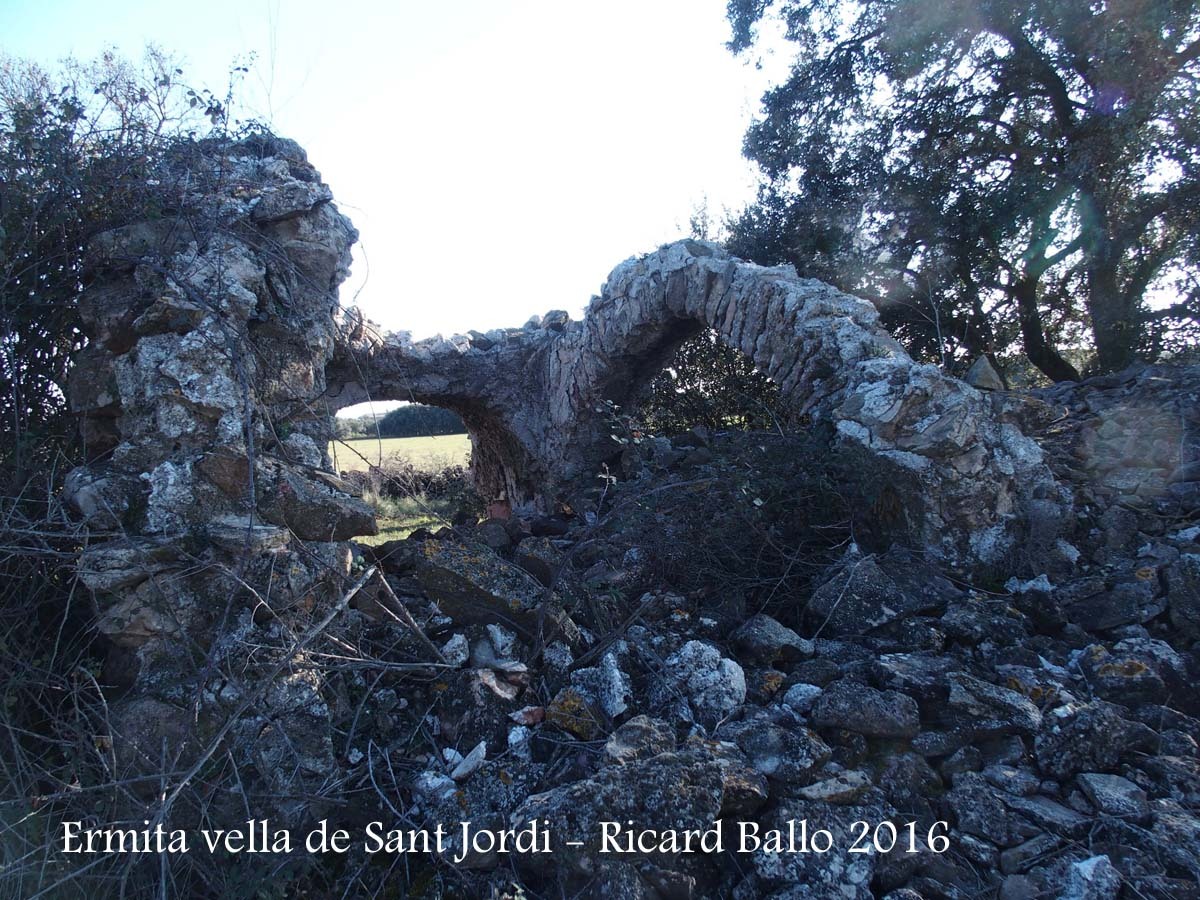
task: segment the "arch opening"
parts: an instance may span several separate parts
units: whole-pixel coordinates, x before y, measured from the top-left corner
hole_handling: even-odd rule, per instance
[[[343,379],[344,366],[332,362],[327,371],[327,395],[332,413],[359,403],[401,401],[451,411],[461,419],[470,444],[468,468],[476,492],[485,503],[513,506],[532,504],[536,489],[535,475],[538,465],[508,425],[504,413],[493,408],[483,399],[462,394],[425,393],[386,377]]]
[[[594,479],[613,452],[610,403],[628,407],[688,340],[709,332],[778,388],[779,407],[803,422],[821,423],[839,449],[864,454],[895,483],[911,482],[909,508],[917,510],[904,538],[935,548],[934,553],[950,560],[995,559],[1009,547],[1020,524],[1015,512],[1023,495],[1050,476],[1035,445],[999,420],[988,398],[930,366],[917,365],[880,326],[873,306],[819,282],[798,278],[790,267],[765,268],[738,260],[716,245],[688,239],[619,264],[578,322],[560,311],[537,317],[522,327],[412,342],[405,334],[383,337],[352,321],[344,331],[329,383],[352,386],[363,380],[375,398],[411,399],[455,409],[468,421],[475,453],[473,467],[480,492],[513,505],[547,512]]]

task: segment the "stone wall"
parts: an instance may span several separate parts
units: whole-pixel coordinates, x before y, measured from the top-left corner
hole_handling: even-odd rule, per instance
[[[128,690],[113,714],[178,732],[170,744],[223,704],[221,667],[236,667],[243,684],[249,670],[237,636],[256,624],[277,623],[280,650],[250,654],[259,666],[287,665],[289,688],[278,695],[277,750],[255,762],[265,779],[319,771],[328,751],[317,680],[306,676],[302,657],[278,657],[308,622],[348,589],[353,564],[348,538],[376,531],[372,510],[330,471],[327,447],[335,409],[363,399],[407,399],[448,407],[461,414],[472,434],[475,477],[482,491],[522,509],[545,509],[594,476],[613,449],[606,400],[624,405],[688,335],[709,326],[779,384],[785,401],[834,427],[838,452],[853,452],[901,489],[895,539],[962,566],[996,560],[1018,539],[1031,503],[1061,510],[1064,494],[1043,463],[1039,447],[1020,432],[1001,400],[914,362],[879,326],[872,306],[784,268],[768,269],[736,260],[711,243],[682,241],[617,266],[581,322],[553,312],[520,328],[413,342],[402,335],[382,337],[354,311],[339,310],[337,296],[356,234],[298,145],[264,138],[187,148],[162,165],[161,206],[152,217],[99,236],[87,250],[87,287],[79,303],[89,342],[73,372],[69,400],[79,419],[91,462],[68,474],[65,495],[89,528],[78,576],[94,597],[100,630],[112,640],[107,678]],[[305,740],[286,737],[294,726]]]
[[[87,249],[87,286],[79,303],[89,342],[75,368],[68,393],[92,461],[67,475],[65,495],[89,528],[78,575],[94,599],[99,628],[112,642],[104,678],[126,690],[111,712],[118,772],[161,771],[160,739],[175,753],[199,749],[207,724],[224,719],[260,667],[267,672],[313,616],[345,593],[352,562],[347,537],[375,532],[373,511],[326,470],[331,411],[323,401],[326,364],[335,351],[337,288],[347,273],[355,229],[331,202],[330,192],[297,144],[260,138],[235,144],[206,144],[177,153],[161,169],[162,214],[101,235]],[[319,778],[330,751],[322,700],[300,654],[240,727],[264,731],[250,763],[279,794],[297,794],[305,778]],[[277,649],[248,650],[240,641],[255,623],[279,638]]]
[[[454,876],[467,894],[495,894],[522,878],[558,891],[598,885],[650,897],[646,882],[699,896],[757,896],[815,883],[848,897],[884,893],[1075,896],[1101,877],[1114,897],[1122,877],[1157,897],[1194,884],[1197,786],[1195,676],[1199,637],[1200,373],[1144,369],[1031,395],[982,392],[913,361],[879,326],[871,306],[790,271],[749,265],[704,242],[683,241],[619,265],[581,322],[553,312],[518,328],[422,341],[382,335],[336,300],[356,234],[295,143],[263,139],[188,148],[164,163],[157,214],[97,238],[89,249],[81,311],[88,338],[69,387],[90,460],[66,476],[65,495],[83,523],[78,571],[110,647],[96,710],[77,713],[87,738],[62,752],[99,760],[106,797],[80,782],[87,817],[221,827],[263,817],[287,828],[327,816],[349,827],[399,813],[396,824],[473,822],[476,829],[547,819],[558,844],[553,854],[470,854]],[[901,520],[885,531],[901,547],[869,555],[853,542],[838,562],[771,607],[807,634],[720,592],[677,593],[671,583],[624,595],[646,573],[644,532],[679,546],[665,514],[604,532],[579,521],[493,522],[371,550],[379,570],[367,569],[347,539],[375,531],[372,511],[330,472],[327,445],[335,409],[363,399],[413,399],[456,409],[471,428],[479,487],[527,509],[546,508],[590,480],[612,451],[608,402],[624,405],[688,335],[709,326],[779,384],[783,398],[835,436],[831,448],[895,487]],[[698,856],[601,859],[593,825],[614,818],[648,829],[707,828],[718,816],[778,828],[802,816],[835,832],[843,855],[750,853],[738,868]],[[954,854],[874,853],[847,864],[852,822],[903,817],[948,823]],[[971,568],[1000,558],[1016,544],[1026,555],[1001,594],[954,583],[921,555]],[[696,469],[678,452],[675,463],[615,489],[640,502],[651,484],[685,484]],[[364,872],[396,885],[397,872],[350,858],[336,867],[357,890]],[[150,859],[155,883],[199,857]],[[276,888],[290,875],[275,856],[262,860]],[[1062,538],[1064,510],[1080,517],[1072,544]],[[238,856],[237,886],[256,860]]]

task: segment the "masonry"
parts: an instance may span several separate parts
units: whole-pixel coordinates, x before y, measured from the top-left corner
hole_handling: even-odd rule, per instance
[[[97,624],[119,653],[110,677],[129,691],[112,712],[127,739],[127,771],[155,771],[143,748],[166,745],[185,759],[197,723],[252,704],[258,712],[237,727],[256,735],[251,765],[279,795],[296,795],[330,768],[332,750],[319,677],[300,652],[255,654],[262,694],[248,699],[216,677],[226,665],[247,676],[237,642],[265,622],[282,635],[302,634],[314,612],[329,608],[347,588],[355,562],[349,539],[376,531],[373,511],[330,470],[328,443],[337,409],[362,400],[413,400],[447,407],[461,414],[472,435],[474,477],[482,494],[507,500],[517,513],[548,509],[595,476],[612,447],[603,401],[624,405],[688,335],[708,326],[779,385],[784,402],[833,428],[833,452],[856,453],[902,489],[896,538],[963,569],[996,561],[1021,538],[1035,504],[1053,524],[1070,497],[1020,427],[1020,408],[913,361],[881,327],[870,304],[783,268],[765,268],[738,260],[710,242],[680,241],[618,264],[580,322],[554,311],[515,328],[413,342],[404,335],[385,335],[337,299],[357,235],[299,146],[263,136],[233,144],[215,143],[162,165],[163,215],[100,235],[87,250],[88,285],[79,303],[89,342],[75,365],[69,393],[91,460],[66,478],[66,497],[91,530],[77,572],[95,600]]]

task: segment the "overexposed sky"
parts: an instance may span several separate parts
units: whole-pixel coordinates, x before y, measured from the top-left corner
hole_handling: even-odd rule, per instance
[[[533,314],[560,307],[577,316],[613,266],[625,258],[686,234],[689,215],[706,197],[711,214],[739,207],[753,195],[753,171],[740,155],[742,138],[768,77],[726,51],[725,0],[463,0],[455,3],[280,0],[207,0],[203,3],[51,0],[35,3],[0,0],[0,50],[48,64],[71,53],[86,59],[113,45],[135,58],[148,40],[181,56],[188,80],[223,94],[231,62],[253,51],[258,57],[243,89],[242,116],[258,116],[303,145],[362,234],[353,273],[342,294],[387,329],[409,329],[417,336],[521,324]]]

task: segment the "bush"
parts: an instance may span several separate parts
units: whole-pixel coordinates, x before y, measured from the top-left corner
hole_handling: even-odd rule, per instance
[[[662,583],[697,598],[714,614],[736,617],[765,610],[788,624],[798,624],[799,608],[809,595],[811,579],[825,569],[851,537],[855,509],[863,500],[847,492],[857,487],[857,472],[844,472],[845,458],[831,452],[831,436],[825,429],[815,428],[799,433],[748,432],[725,435],[711,445],[711,461],[684,474],[618,483],[612,491],[611,538],[638,549],[650,589]]]
[[[711,430],[736,429],[744,430],[773,429],[789,418],[779,403],[779,387],[757,370],[745,355],[724,343],[713,330],[708,329],[683,342],[668,365],[645,388],[639,404],[639,417],[648,431],[661,434],[678,434],[701,425]]]
[[[61,477],[80,461],[76,423],[67,411],[66,380],[75,356],[84,346],[77,302],[89,282],[83,250],[96,235],[113,228],[165,214],[162,197],[172,194],[154,181],[169,159],[183,169],[203,138],[226,136],[226,102],[187,88],[169,57],[151,49],[139,67],[109,53],[89,65],[70,62],[53,75],[31,64],[0,56],[0,421],[0,546],[0,685],[0,730],[5,744],[0,785],[0,880],[15,897],[88,872],[94,886],[123,866],[127,876],[134,865],[116,856],[83,867],[57,852],[62,835],[51,827],[56,816],[107,822],[119,817],[131,789],[113,780],[108,703],[121,676],[111,668],[110,646],[92,630],[95,610],[76,580],[75,560],[87,537],[62,506]]]
[[[90,64],[68,63],[57,77],[31,64],[0,56],[0,305],[0,414],[9,438],[0,445],[0,461],[16,467],[15,476],[45,465],[47,448],[68,444],[74,428],[64,421],[66,373],[83,340],[78,319],[77,300],[86,284],[82,250],[97,233],[156,214],[152,173],[160,161],[177,146],[191,142],[200,130],[211,132],[224,126],[225,106],[210,93],[192,91],[181,82],[181,72],[166,55],[151,48],[139,68],[110,53]]]

